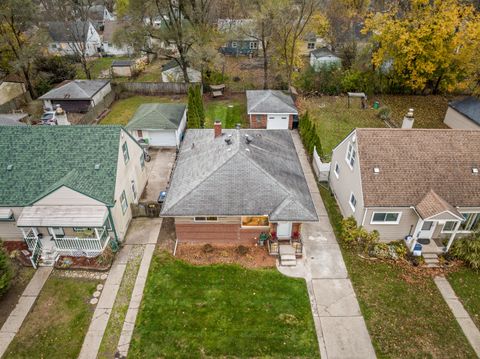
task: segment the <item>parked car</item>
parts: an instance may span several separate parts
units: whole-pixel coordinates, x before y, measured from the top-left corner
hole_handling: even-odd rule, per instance
[[[56,120],[56,115],[55,111],[45,111],[41,117],[41,123],[44,125],[58,125],[57,118]]]

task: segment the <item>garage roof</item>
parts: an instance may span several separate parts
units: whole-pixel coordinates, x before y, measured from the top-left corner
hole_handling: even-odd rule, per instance
[[[295,104],[290,94],[287,94],[282,91],[276,90],[248,90],[246,93],[248,114],[298,114]]]
[[[126,127],[128,130],[137,129],[148,129],[152,130],[156,129],[161,130],[175,130],[179,128],[181,121],[186,110],[186,104],[168,103],[152,103],[150,104],[142,104],[138,109]]]
[[[61,86],[53,89],[48,92],[38,99],[45,100],[90,100],[98,92],[110,82],[106,80],[74,80],[69,82],[68,82]]]

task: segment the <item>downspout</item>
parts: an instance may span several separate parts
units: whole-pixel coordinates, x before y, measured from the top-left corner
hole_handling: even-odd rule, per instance
[[[114,241],[111,242],[111,247],[114,252],[118,251],[120,245],[118,239],[118,237],[112,215],[110,206],[107,206],[108,212],[108,217],[112,228],[114,233]]]
[[[366,217],[368,210],[368,208],[364,208],[364,215],[363,217],[361,226],[363,227],[365,222]]]

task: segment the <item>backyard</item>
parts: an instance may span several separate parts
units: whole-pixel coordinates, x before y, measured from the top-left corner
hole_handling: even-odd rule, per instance
[[[75,278],[60,277],[53,273],[45,284],[32,310],[28,315],[21,328],[6,352],[5,358],[76,358],[79,353],[93,313],[93,307],[88,303],[98,283],[94,281]]]
[[[455,292],[479,329],[480,329],[480,273],[468,268],[461,268],[460,270],[449,273],[447,277]]]
[[[91,75],[92,79],[103,78],[110,78],[110,68],[113,61],[118,60],[123,60],[130,59],[127,57],[100,57],[90,61],[91,69]],[[76,64],[77,72],[76,79],[86,79],[86,76],[80,64]]]
[[[234,128],[237,123],[241,123],[243,127],[248,127],[246,120],[246,108],[244,96],[237,96],[230,99],[214,100],[210,99],[204,100],[205,105],[206,127],[211,129],[215,120],[221,120],[224,128]],[[101,122],[102,125],[116,124],[125,125],[127,124],[141,104],[146,103],[164,102],[171,103],[188,103],[187,97],[180,95],[174,95],[170,96],[134,96],[124,99],[117,100],[113,103],[109,112]]]
[[[275,269],[248,269],[235,265],[221,265],[195,266],[174,258],[164,252],[159,252],[154,255],[147,282],[129,353],[132,358],[185,357],[229,357],[244,358],[249,357],[304,358],[319,357],[318,346],[305,281],[297,279],[286,278]]]
[[[475,354],[447,305],[444,301],[429,274],[421,271],[416,271],[410,266],[392,263],[387,261],[363,259],[351,250],[342,247],[343,256],[374,346],[378,357],[383,358],[474,358]],[[335,200],[328,189],[320,186],[320,191],[331,222],[338,239],[340,227],[341,216]]]
[[[386,127],[385,123],[377,117],[379,111],[372,108],[361,110],[359,100],[353,101],[349,109],[347,105],[347,98],[343,96],[321,96],[323,97],[299,98],[299,108],[302,113],[308,111],[310,117],[316,125],[326,159],[330,158],[332,149],[346,137],[355,127]],[[413,108],[415,116],[414,128],[446,128],[443,121],[447,109],[448,99],[442,96],[384,96],[373,96],[369,101],[370,106],[375,101],[379,101],[380,106],[387,106],[391,111],[391,122],[397,126],[401,126],[403,118],[409,108]]]

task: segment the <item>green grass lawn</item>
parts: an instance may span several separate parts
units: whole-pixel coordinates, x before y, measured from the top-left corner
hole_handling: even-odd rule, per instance
[[[20,330],[8,348],[5,358],[47,358],[51,359],[76,358],[79,353],[93,313],[93,307],[88,303],[98,282],[64,277],[58,277],[53,274],[46,282],[32,310],[25,320]]]
[[[133,96],[128,98],[120,100],[115,101],[112,105],[110,111],[100,124],[104,125],[109,124],[115,124],[126,125],[130,120],[140,105],[145,103],[168,102],[179,102],[187,104],[188,101],[186,97],[180,96],[163,97],[155,96]]]
[[[248,128],[249,126],[246,115],[246,106],[245,101],[239,100],[210,100],[205,103],[206,127],[211,128],[216,120],[221,120],[223,128],[234,128],[238,122],[242,125],[242,128]]]
[[[101,58],[96,58],[90,62],[91,68],[91,75],[92,79],[98,78],[101,74],[103,72],[110,69],[112,62],[116,60],[123,60],[130,59],[127,57],[103,57]],[[86,76],[81,65],[76,63],[77,73],[77,79],[86,79]],[[110,74],[106,77],[109,78]]]
[[[459,298],[477,326],[480,330],[480,273],[468,268],[462,268],[459,270],[448,274],[448,280]]]
[[[332,149],[342,141],[354,128],[361,127],[385,127],[385,123],[377,117],[378,110],[371,109],[361,110],[359,102],[354,100],[349,109],[347,106],[347,97],[322,96],[314,98],[300,99],[300,108],[301,112],[308,111],[312,120],[316,123],[318,132],[327,161],[330,158]],[[443,121],[447,108],[448,100],[442,96],[381,96],[379,97],[372,97],[369,102],[378,100],[382,106],[388,106],[391,110],[391,122],[401,126],[403,118],[409,108],[414,108],[415,112],[415,117],[414,128],[446,128]]]
[[[475,355],[449,308],[443,299],[430,276],[413,272],[410,268],[395,264],[378,260],[374,261],[363,259],[350,250],[342,248],[343,256],[374,346],[379,358],[473,358]],[[339,235],[341,215],[334,198],[327,189],[321,187],[320,191],[335,232]]]
[[[165,253],[156,253],[153,259],[146,286],[128,357],[137,358],[200,357],[214,357],[249,358],[253,357],[276,358],[308,358],[319,357],[317,341],[306,286],[303,280],[284,277],[275,269],[251,270],[235,265],[194,266],[173,258]]]

